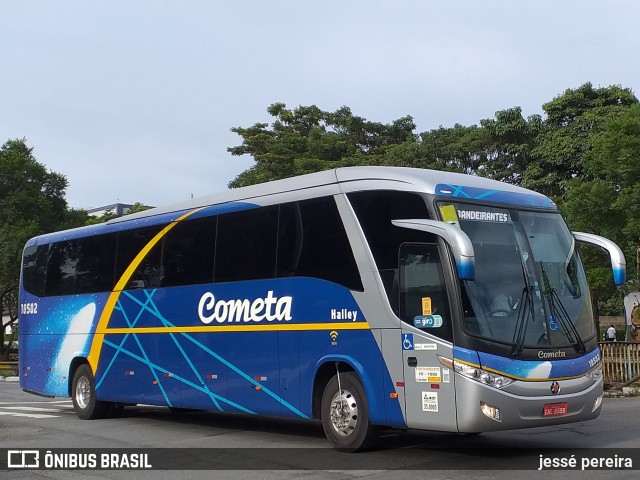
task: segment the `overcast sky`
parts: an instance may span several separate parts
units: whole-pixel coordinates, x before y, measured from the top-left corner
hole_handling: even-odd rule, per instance
[[[500,110],[521,105],[525,116],[542,112],[541,106],[566,90],[590,81],[598,88],[618,84],[640,94],[640,2],[633,0],[405,0],[251,0],[173,0],[33,0],[2,2],[0,13],[0,141],[24,137],[40,163],[68,178],[67,200],[72,208],[91,208],[117,202],[162,205],[227,189],[226,184],[253,163],[250,157],[233,157],[225,150],[242,142],[229,128],[273,120],[265,111],[271,103],[284,102],[290,107],[313,104],[330,112],[344,105],[367,120],[388,123],[407,114],[414,117],[418,133],[442,126],[477,124]]]

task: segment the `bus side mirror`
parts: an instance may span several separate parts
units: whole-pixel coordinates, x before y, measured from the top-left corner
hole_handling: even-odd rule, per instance
[[[453,225],[441,221],[422,219],[400,219],[398,220],[392,220],[392,224],[399,227],[422,231],[436,235],[444,239],[452,249],[458,275],[461,280],[474,280],[475,274],[475,260],[474,249],[470,239],[461,229]]]
[[[609,253],[613,272],[614,282],[617,285],[623,285],[626,280],[626,264],[624,256],[620,248],[612,241],[600,236],[592,234],[580,232],[572,232],[575,239],[579,242],[597,246]]]

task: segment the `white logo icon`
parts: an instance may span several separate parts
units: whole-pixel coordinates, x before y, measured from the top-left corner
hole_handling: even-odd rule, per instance
[[[39,450],[8,450],[7,464],[8,468],[39,468]]]

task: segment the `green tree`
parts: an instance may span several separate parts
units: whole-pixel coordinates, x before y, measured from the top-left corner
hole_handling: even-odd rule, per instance
[[[520,106],[496,112],[495,119],[485,119],[480,122],[487,140],[487,150],[482,163],[479,168],[481,175],[497,180],[517,185],[522,185],[524,181],[524,175],[527,168],[533,160],[532,151],[536,144],[536,139],[542,129],[542,118],[538,115],[534,115],[524,118]]]
[[[241,174],[228,185],[233,188],[254,184],[337,167],[381,163],[386,148],[412,139],[415,126],[411,117],[403,117],[389,124],[368,121],[361,117],[355,116],[347,106],[332,112],[321,111],[317,106],[300,106],[294,109],[287,109],[284,103],[274,103],[268,109],[268,113],[275,119],[270,126],[266,123],[257,123],[248,128],[237,127],[230,129],[243,138],[242,145],[227,149],[230,153],[237,156],[247,154],[253,156],[256,164]]]
[[[486,160],[486,155],[488,139],[483,129],[475,125],[468,127],[457,124],[450,128],[441,127],[430,131],[421,133],[416,140],[411,139],[401,143],[388,146],[384,151],[382,164],[390,166],[398,166],[439,170],[470,174],[478,173],[479,168]]]
[[[592,135],[590,150],[584,154],[584,176],[570,183],[561,205],[572,228],[576,230],[586,230],[606,237],[614,241],[622,248],[627,260],[628,278],[633,281],[633,288],[640,288],[635,262],[637,248],[640,244],[640,155],[640,104],[636,103],[602,120],[599,132]],[[617,296],[612,286],[610,273],[605,274],[595,265],[602,265],[603,261],[592,253],[586,253],[585,258],[593,288],[597,296],[603,314],[619,314],[621,309],[620,298],[615,302],[610,301],[612,296]]]
[[[50,232],[65,226],[77,226],[77,211],[69,211],[64,197],[67,181],[63,175],[49,171],[41,164],[37,162],[26,142],[22,140],[9,140],[0,147],[0,312],[7,315],[0,330],[0,358],[6,358],[8,352],[4,344],[4,327],[14,325],[17,318],[18,285],[22,252],[25,243],[29,238],[42,233]]]
[[[565,193],[570,183],[577,179],[581,179],[585,174],[584,159],[591,149],[593,136],[600,132],[605,121],[622,113],[631,105],[639,102],[630,89],[617,86],[594,88],[591,83],[586,83],[576,89],[568,89],[561,95],[542,106],[547,116],[532,152],[533,160],[528,165],[525,171],[523,185],[558,200]]]

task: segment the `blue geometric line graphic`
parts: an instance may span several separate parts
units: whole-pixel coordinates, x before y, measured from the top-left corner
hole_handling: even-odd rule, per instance
[[[239,369],[232,364],[228,362],[203,344],[188,334],[182,333],[183,336],[198,346],[204,351],[208,353],[231,369],[238,374],[255,385],[260,386],[263,391],[281,403],[297,415],[308,420],[309,417],[284,400],[265,386],[261,384]]]
[[[218,410],[221,411],[223,410],[218,402],[214,393],[210,391],[204,380],[189,357],[188,356],[178,341],[173,333],[170,333],[170,337],[180,352],[182,356],[188,364],[193,374],[195,375],[202,385],[204,385],[209,396]],[[144,292],[147,297],[147,301],[144,305],[150,302],[154,310],[154,315],[161,320],[165,327],[170,326],[170,323],[162,315],[156,305],[152,300],[150,294],[145,290]]]
[[[172,374],[173,378],[203,393],[207,393],[207,390],[201,386],[194,383],[176,374],[174,374],[168,370],[152,362],[146,360],[138,355],[107,340],[104,340],[104,343],[120,352],[133,358],[147,365],[151,368],[156,369],[162,373]],[[236,403],[216,394],[211,392],[219,400],[244,412],[254,414],[256,413]]]
[[[143,363],[149,367],[168,405],[172,406],[156,374],[155,370],[172,375],[174,379],[207,395],[219,410],[223,410],[218,401],[228,404],[248,413],[255,413],[237,404],[211,391],[193,363],[178,340],[177,335],[169,332],[170,337],[191,370],[201,384],[197,385],[175,373],[158,366],[151,362],[138,338],[139,334],[133,334],[134,339],[144,358],[124,348],[127,338],[132,334],[126,333],[119,345],[105,339],[104,343],[114,348],[116,351],[96,388],[103,382],[117,357],[121,352]],[[259,386],[262,391],[301,418],[309,418],[309,417],[268,388],[203,344],[187,333],[179,333],[185,338],[213,357],[225,366],[255,386]],[[134,321],[130,321],[123,304],[118,300],[115,310],[120,312],[129,328],[135,327],[145,311],[160,321],[164,327],[176,327],[163,316],[152,298],[157,291],[154,289],[150,291],[142,290],[147,300],[143,302],[127,291],[121,293],[140,307]]]
[[[126,312],[122,305],[118,299],[117,303],[114,309],[120,311],[124,318],[126,322],[130,327],[134,327],[137,323],[142,315],[143,309],[140,310],[133,323],[130,323]],[[101,385],[106,378],[111,368],[119,355],[119,351],[117,351],[109,363],[102,376],[96,385],[96,390],[100,388]],[[124,345],[130,334],[126,333],[124,337],[120,343],[120,348]],[[155,293],[157,291],[154,289],[149,296],[147,294],[147,302],[152,301],[151,298]]]
[[[133,337],[145,360],[144,364],[145,363],[149,366],[151,374],[153,375],[154,379],[162,394],[168,406],[171,407],[173,406],[161,382],[156,373],[155,369],[151,367],[151,363],[143,347],[136,334],[133,334]],[[124,318],[129,328],[133,327],[129,320],[123,311]],[[151,294],[152,295],[147,295],[147,302],[152,302],[151,296],[155,293],[155,289]],[[136,321],[140,317],[140,313],[136,319]]]

